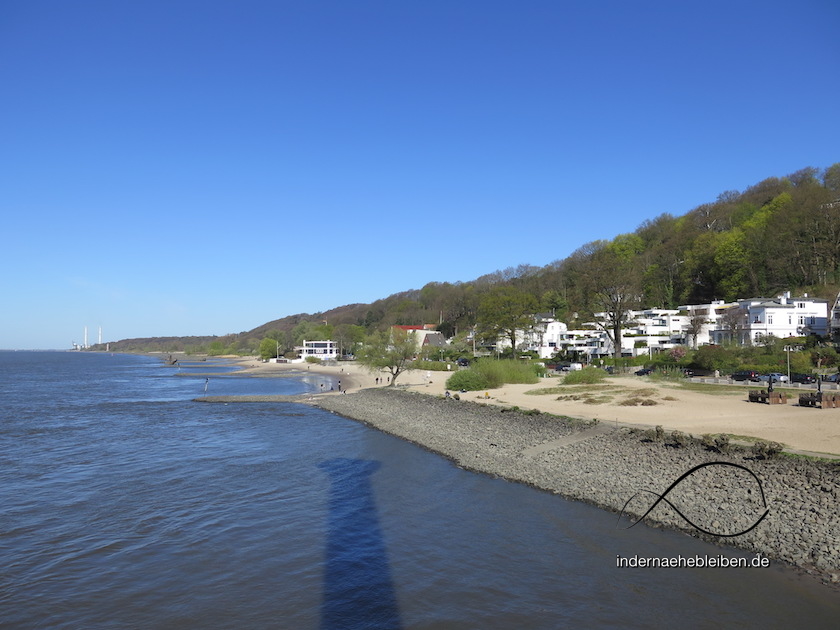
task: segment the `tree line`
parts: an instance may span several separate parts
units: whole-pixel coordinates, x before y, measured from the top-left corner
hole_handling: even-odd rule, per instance
[[[725,191],[714,200],[678,216],[667,213],[643,222],[634,232],[587,243],[568,256],[542,267],[523,265],[497,271],[468,282],[430,282],[420,289],[401,292],[368,304],[351,304],[320,313],[288,316],[243,333],[217,338],[170,338],[154,349],[234,354],[263,353],[289,352],[304,339],[333,339],[350,350],[368,335],[398,325],[436,324],[447,337],[462,337],[474,328],[486,336],[513,336],[518,318],[544,311],[573,326],[591,320],[594,312],[613,313],[608,332],[613,337],[624,323],[621,315],[629,309],[653,307],[673,308],[686,304],[774,295],[787,290],[833,300],[840,288],[840,162],[821,170],[810,166],[783,177],[770,177],[742,191]],[[110,344],[113,350],[121,350],[118,342]]]

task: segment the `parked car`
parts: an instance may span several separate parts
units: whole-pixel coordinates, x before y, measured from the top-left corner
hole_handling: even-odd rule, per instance
[[[808,374],[797,373],[791,375],[791,382],[805,384],[814,384],[817,380],[814,375]]]
[[[467,358],[462,357],[457,359],[456,364],[461,367],[465,367],[469,366],[470,362]]]
[[[731,376],[732,380],[739,381],[748,381],[759,382],[760,380],[760,376],[758,372],[753,370],[744,370],[735,372]]]
[[[653,373],[653,370],[648,368],[643,368],[636,371],[634,375],[640,376],[644,376],[649,375]]]
[[[840,383],[840,373],[836,373],[834,374],[825,376],[823,379],[824,382],[836,383]]]
[[[786,374],[778,373],[769,373],[769,374],[759,376],[760,380],[768,383],[771,377],[774,383],[784,382],[788,382],[788,377]]]

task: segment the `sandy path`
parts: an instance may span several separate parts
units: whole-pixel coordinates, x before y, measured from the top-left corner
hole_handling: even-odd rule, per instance
[[[489,403],[533,409],[566,416],[647,427],[661,425],[667,430],[678,430],[698,436],[707,433],[726,433],[780,442],[790,449],[817,453],[840,454],[840,409],[826,409],[799,407],[795,398],[786,405],[770,405],[747,402],[748,387],[732,393],[706,394],[640,377],[609,377],[603,390],[596,387],[568,386],[569,392],[534,395],[525,392],[560,386],[561,378],[548,378],[535,385],[506,385],[499,389],[461,394],[466,400],[483,400]],[[444,394],[445,373],[432,373],[432,384],[414,384],[410,389],[436,394]],[[655,401],[653,406],[627,406],[619,404],[635,395],[639,398]],[[417,374],[405,381],[418,383]],[[586,393],[591,401],[585,402]]]
[[[729,393],[709,394],[683,389],[676,385],[654,381],[646,377],[609,377],[604,388],[575,386],[562,388],[564,392],[535,395],[525,392],[560,386],[561,377],[547,378],[534,385],[508,385],[485,392],[468,392],[460,395],[467,400],[480,400],[486,403],[530,409],[585,419],[595,418],[603,422],[646,427],[661,425],[667,430],[678,430],[698,436],[707,433],[726,433],[780,442],[791,450],[840,455],[840,409],[824,409],[799,407],[795,398],[786,405],[770,405],[747,402],[748,387]],[[352,362],[343,362],[335,366],[263,363],[253,358],[236,360],[248,372],[264,375],[279,374],[290,370],[309,371],[342,381],[342,388],[351,391],[379,386],[375,380],[377,376],[386,377],[388,373],[375,374]],[[443,395],[449,373],[412,370],[399,376],[397,384],[408,389],[434,395]],[[633,395],[656,402],[651,406],[627,406],[619,404]]]

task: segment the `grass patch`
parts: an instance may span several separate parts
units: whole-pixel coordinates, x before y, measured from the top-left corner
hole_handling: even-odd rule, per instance
[[[605,404],[612,401],[614,397],[607,395],[600,395],[600,396],[590,393],[582,393],[578,394],[570,394],[557,397],[556,400],[563,402],[582,402],[585,404]]]
[[[639,397],[637,396],[632,396],[618,403],[621,406],[654,406],[659,404],[657,401],[650,398]]]
[[[545,395],[558,394],[565,391],[564,388],[557,386],[559,387],[552,387],[540,388],[532,390],[529,390],[524,394],[529,395]]]
[[[672,384],[663,384],[663,387],[672,387],[675,389],[713,395],[732,395],[737,393],[744,394],[750,389],[754,389],[758,388],[756,383],[756,387],[749,388],[742,386],[736,386],[716,384],[684,382]]]
[[[450,389],[473,391],[498,388],[505,384],[531,384],[539,382],[538,368],[535,364],[514,360],[479,359],[470,368],[456,372],[446,382],[446,387]]]
[[[607,373],[603,370],[593,367],[586,367],[585,369],[570,372],[565,375],[564,380],[564,384],[595,384],[602,383],[607,377]]]
[[[585,394],[602,391],[614,391],[627,389],[621,386],[614,386],[610,384],[590,385],[561,385],[553,387],[540,388],[526,391],[525,395],[542,395],[565,394],[569,395],[576,394]]]
[[[613,399],[609,396],[592,396],[585,399],[584,402],[585,404],[596,405],[610,403]]]
[[[644,388],[632,390],[631,395],[635,397],[649,397],[656,396],[658,392],[653,388]]]

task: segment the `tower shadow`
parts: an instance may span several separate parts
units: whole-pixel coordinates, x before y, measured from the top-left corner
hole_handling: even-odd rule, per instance
[[[381,467],[379,462],[344,458],[323,461],[319,466],[330,478],[330,494],[321,626],[323,630],[366,628],[398,629],[402,626],[370,480],[370,476]]]

